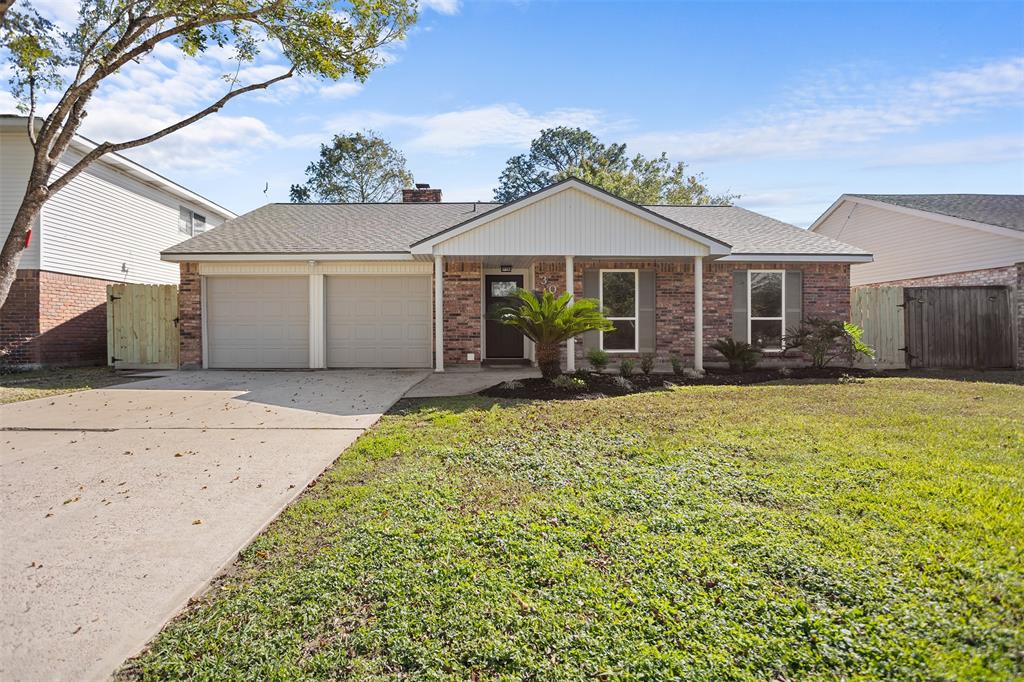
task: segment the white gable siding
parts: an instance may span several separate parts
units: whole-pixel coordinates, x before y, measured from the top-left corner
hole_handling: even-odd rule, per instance
[[[7,237],[19,206],[23,198],[32,162],[32,148],[24,132],[6,132],[0,132],[0,225],[4,239]],[[18,267],[22,269],[37,269],[39,265],[39,251],[40,237],[37,220],[29,248],[23,252]]]
[[[569,189],[510,213],[437,245],[436,252],[442,255],[510,255],[549,256],[553,255],[616,256],[628,255],[642,257],[704,255],[709,251],[704,245],[574,189]]]
[[[873,253],[874,262],[851,266],[851,286],[873,283],[1006,266],[1024,260],[1024,240],[995,234],[845,200],[815,231]]]
[[[41,269],[109,280],[142,283],[178,283],[179,265],[160,261],[160,251],[189,238],[178,230],[180,205],[206,216],[208,229],[219,225],[223,219],[200,207],[189,204],[167,192],[125,175],[99,162],[87,169],[44,205],[42,212]],[[69,153],[58,167],[56,175],[63,173],[78,157]],[[122,271],[122,263],[127,265],[127,274]]]

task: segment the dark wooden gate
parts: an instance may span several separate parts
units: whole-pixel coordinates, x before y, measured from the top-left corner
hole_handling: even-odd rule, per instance
[[[1000,286],[964,286],[960,287],[908,287],[904,289],[905,335],[907,365],[911,367],[934,368],[971,368],[980,369],[1013,367],[1011,300],[1009,288]]]

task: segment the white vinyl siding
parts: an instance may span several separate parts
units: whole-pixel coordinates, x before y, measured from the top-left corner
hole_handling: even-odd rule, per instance
[[[437,245],[434,252],[443,255],[547,256],[556,255],[656,257],[706,255],[708,251],[706,246],[611,204],[574,189],[569,189],[510,213]]]
[[[1024,260],[1024,240],[930,219],[846,200],[815,231],[873,253],[874,262],[851,265],[851,286],[975,270],[1003,267]]]
[[[23,197],[32,163],[32,149],[25,132],[0,132],[0,225],[5,240],[8,234]],[[29,248],[22,253],[18,268],[23,269],[39,269],[40,237],[37,220],[33,232]]]

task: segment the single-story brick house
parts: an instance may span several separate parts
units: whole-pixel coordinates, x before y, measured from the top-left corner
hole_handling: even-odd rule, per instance
[[[402,204],[270,204],[162,252],[162,259],[180,263],[181,362],[186,367],[239,368],[426,367],[478,366],[482,363],[529,362],[534,354],[530,343],[512,329],[488,320],[488,311],[518,286],[600,299],[617,331],[587,334],[580,343],[567,343],[566,368],[579,366],[588,347],[601,347],[617,358],[653,353],[663,362],[674,354],[699,370],[716,355],[707,345],[725,335],[777,348],[784,331],[805,317],[849,318],[850,264],[871,261],[869,252],[738,207],[696,206],[640,206],[572,178],[508,204],[440,202],[441,191],[425,185],[405,191]]]

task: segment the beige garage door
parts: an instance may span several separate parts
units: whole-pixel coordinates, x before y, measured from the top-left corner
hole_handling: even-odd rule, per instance
[[[212,368],[309,368],[309,286],[307,277],[206,277],[206,299],[208,366]]]
[[[429,276],[330,276],[325,283],[327,339],[326,357],[328,367],[430,367],[432,363],[431,332],[431,290]]]

